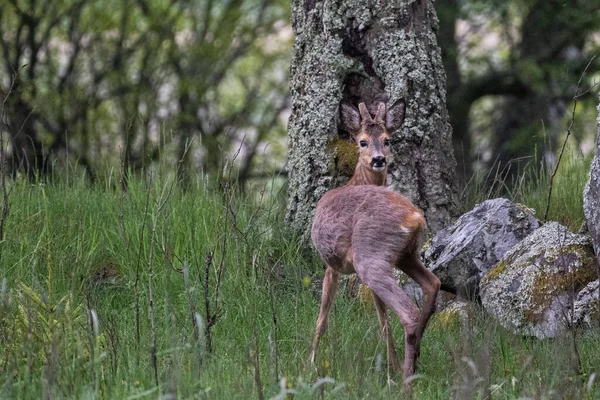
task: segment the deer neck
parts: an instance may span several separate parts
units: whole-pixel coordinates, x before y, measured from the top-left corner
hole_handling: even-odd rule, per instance
[[[349,186],[363,185],[367,185],[386,186],[387,182],[387,167],[380,171],[374,171],[365,166],[359,162],[356,168],[353,176],[347,184]]]

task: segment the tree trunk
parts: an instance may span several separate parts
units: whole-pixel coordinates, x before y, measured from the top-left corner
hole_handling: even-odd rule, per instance
[[[51,173],[51,165],[45,152],[43,146],[36,133],[35,124],[35,110],[32,109],[29,104],[20,98],[20,92],[15,89],[15,101],[9,99],[6,113],[11,116],[8,126],[12,147],[11,158],[8,163],[11,175],[15,175],[17,171],[21,171],[31,179],[40,178],[45,178]]]
[[[489,167],[494,171],[498,171],[500,175],[492,174],[496,184],[502,185],[505,180],[511,185],[513,180],[522,173],[526,165],[530,164],[537,168],[544,159],[547,147],[555,149],[557,136],[556,129],[564,110],[558,103],[552,104],[551,100],[544,94],[533,94],[521,97],[508,96],[502,106],[502,116],[497,122],[494,130],[492,158]],[[549,134],[541,135],[544,131]],[[553,114],[551,109],[556,110]]]
[[[594,31],[597,19],[594,15],[598,8],[597,2],[588,2],[580,0],[536,0],[532,4],[522,23],[521,32],[521,40],[518,47],[520,69],[525,71],[533,67],[533,72],[529,72],[529,85],[533,91],[529,93],[507,98],[495,129],[491,163],[494,170],[502,171],[501,178],[510,182],[527,162],[533,162],[534,167],[544,160],[546,149],[555,149],[558,136],[563,132],[559,130],[560,122],[572,97],[572,87],[576,82],[588,61],[583,52],[589,33]],[[569,12],[557,12],[557,10],[573,10]],[[573,52],[576,56],[569,56]]]
[[[598,128],[596,142],[596,152],[592,164],[590,172],[589,179],[584,191],[584,212],[588,230],[592,238],[595,253],[600,262],[600,103],[598,106]],[[600,277],[600,269],[599,271],[599,279]]]
[[[460,73],[458,59],[458,45],[455,39],[456,27],[456,22],[459,16],[459,5],[458,0],[437,0],[435,6],[439,20],[439,26],[438,35],[439,45],[442,50],[442,59],[447,78],[447,104],[450,121],[452,128],[452,134],[454,153],[457,163],[457,173],[462,186],[470,179],[472,172],[471,150],[472,146],[469,128],[469,113],[473,102],[467,95]]]
[[[435,35],[437,19],[430,0],[399,1],[327,0],[292,0],[292,25],[296,36],[291,71],[292,111],[289,122],[289,178],[287,218],[293,228],[304,233],[308,232],[316,202],[327,190],[344,181],[352,174],[353,168],[342,161],[345,149],[354,156],[354,144],[346,145],[344,135],[338,132],[338,106],[343,99],[356,105],[361,100],[372,108],[380,100],[390,105],[402,97],[407,100],[406,118],[403,127],[392,134],[392,149],[396,161],[389,169],[388,182],[392,188],[404,194],[424,211],[430,229],[435,233],[448,224],[458,211],[455,169],[456,165],[452,149],[451,129],[446,108],[446,79]]]

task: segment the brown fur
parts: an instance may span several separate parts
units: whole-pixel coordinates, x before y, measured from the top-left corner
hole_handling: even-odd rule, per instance
[[[380,171],[373,171],[370,167],[366,167],[363,160],[359,160],[353,176],[346,185],[349,186],[364,185],[368,185],[385,186],[387,183],[387,169]]]
[[[390,132],[400,127],[404,119],[404,109],[405,105],[403,101],[395,104],[389,111],[393,118],[386,116],[386,106],[382,103],[378,104],[376,117],[373,119],[364,103],[359,103],[359,110],[348,104],[343,103],[340,109],[340,115],[343,129],[348,131],[357,144],[359,157],[355,172],[348,185],[363,185],[372,184],[382,186],[386,186],[387,167],[393,160],[390,143]],[[384,166],[378,169],[373,166],[376,158],[385,159]],[[367,144],[363,147],[359,145],[363,141]]]
[[[357,273],[362,282],[372,290],[373,298],[383,334],[386,339],[389,366],[396,371],[400,370],[385,307],[391,308],[398,316],[405,329],[405,356],[403,374],[405,379],[414,374],[422,335],[434,308],[440,281],[422,265],[419,256],[419,237],[426,223],[423,215],[407,198],[384,187],[387,167],[380,171],[373,170],[370,150],[377,147],[373,145],[364,149],[365,157],[361,156],[354,175],[347,185],[327,192],[318,202],[312,228],[311,237],[317,251],[327,265],[319,314],[309,361],[314,363],[320,337],[326,328],[328,315],[335,293],[339,274]],[[421,311],[400,288],[396,282],[393,273],[393,268],[399,268],[418,283],[423,290],[423,307]],[[361,131],[357,136],[357,143],[366,137],[372,142],[383,139],[366,134],[369,130],[364,128],[375,123],[362,103],[359,111],[362,117]],[[382,120],[385,115],[385,109],[380,106],[375,120]],[[346,126],[356,126],[356,121],[346,121]],[[388,135],[385,126],[379,133]],[[350,111],[344,110],[346,116],[351,115]]]

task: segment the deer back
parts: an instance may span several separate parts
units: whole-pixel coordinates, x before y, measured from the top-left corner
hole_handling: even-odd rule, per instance
[[[366,185],[362,186],[346,186],[334,189],[325,194],[318,203],[312,228],[311,237],[318,252],[325,262],[333,268],[344,273],[352,273],[348,266],[357,260],[376,257],[392,264],[406,252],[414,250],[421,230],[424,226],[425,221],[420,211],[405,197],[384,187]]]

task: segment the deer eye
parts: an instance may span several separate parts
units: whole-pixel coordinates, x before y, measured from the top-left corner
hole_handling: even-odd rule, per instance
[[[384,142],[384,146],[390,146],[390,142],[389,139],[385,139]]]
[[[360,140],[359,144],[361,148],[362,146],[363,148],[368,146],[367,142],[364,140]]]

